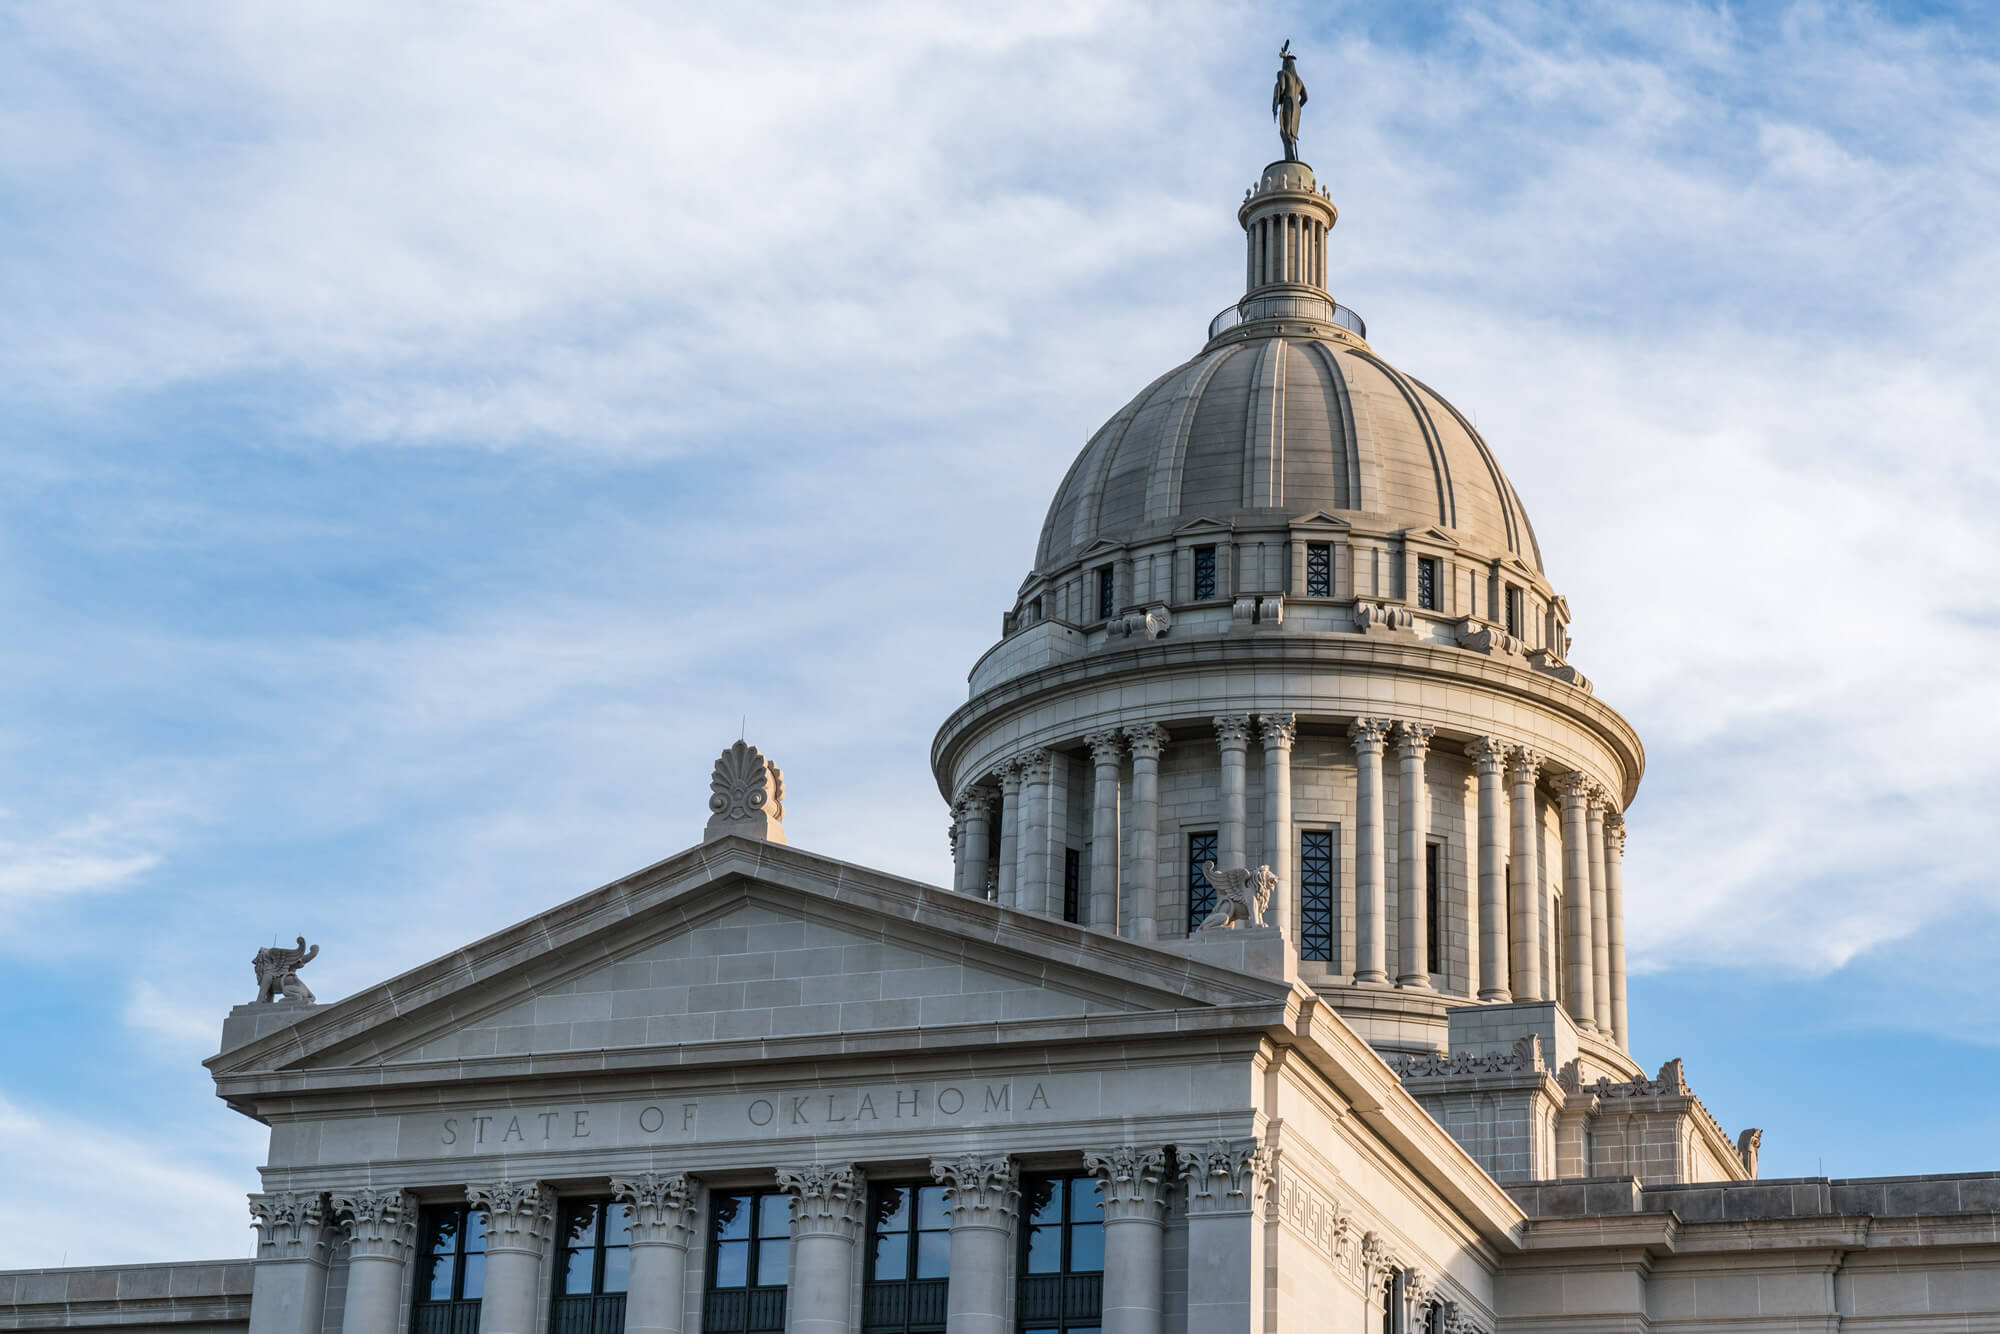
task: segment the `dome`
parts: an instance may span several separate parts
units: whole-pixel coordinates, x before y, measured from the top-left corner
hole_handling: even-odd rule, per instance
[[[1519,499],[1487,445],[1463,414],[1431,389],[1381,360],[1358,338],[1323,322],[1265,320],[1223,331],[1197,356],[1153,382],[1094,434],[1057,491],[1042,530],[1034,568],[1043,573],[1059,569],[1101,540],[1122,543],[1164,534],[1196,518],[1224,520],[1251,510],[1263,517],[1345,511],[1368,516],[1372,527],[1443,529],[1464,548],[1490,558],[1514,557],[1539,574],[1542,566],[1535,536]]]

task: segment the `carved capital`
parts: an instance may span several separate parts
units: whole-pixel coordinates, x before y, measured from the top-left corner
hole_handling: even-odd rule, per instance
[[[332,1194],[330,1204],[349,1240],[351,1257],[406,1261],[414,1248],[418,1209],[415,1197],[407,1191],[396,1189],[362,1190]]]
[[[1021,774],[1019,760],[1010,758],[998,763],[992,773],[993,779],[999,784],[1004,796],[1019,793]]]
[[[1595,784],[1593,779],[1580,771],[1573,771],[1563,775],[1558,786],[1566,804],[1587,808]]]
[[[710,816],[704,831],[704,841],[732,834],[781,843],[785,841],[782,824],[784,790],[781,771],[758,748],[740,740],[724,750],[713,768],[711,781]]]
[[[249,1209],[253,1226],[258,1234],[258,1259],[263,1260],[304,1260],[322,1264],[327,1262],[330,1218],[325,1194],[316,1192],[276,1192],[249,1195]]]
[[[1103,1182],[1102,1197],[1107,1221],[1137,1220],[1158,1223],[1163,1220],[1167,1199],[1165,1148],[1123,1145],[1099,1150],[1085,1150],[1083,1155],[1087,1168]]]
[[[611,1190],[614,1198],[631,1205],[631,1242],[634,1246],[665,1245],[686,1251],[694,1237],[697,1225],[698,1185],[696,1179],[684,1173],[660,1174],[646,1173],[633,1177],[612,1179]]]
[[[1260,737],[1266,749],[1291,750],[1297,741],[1296,713],[1259,714]]]
[[[1537,782],[1543,759],[1537,752],[1526,746],[1514,746],[1508,753],[1510,777],[1517,784],[1526,784],[1531,790]]]
[[[1627,825],[1625,817],[1615,810],[1606,813],[1604,824],[1607,853],[1615,860],[1622,860],[1626,845]]]
[[[1509,749],[1498,737],[1484,736],[1475,739],[1466,746],[1465,753],[1474,763],[1477,772],[1481,777],[1496,776],[1501,774],[1507,763]]]
[[[1035,749],[1015,758],[1022,784],[1047,783],[1051,776],[1053,760],[1053,754],[1045,749]]]
[[[932,1179],[948,1187],[946,1202],[954,1228],[986,1226],[1006,1230],[1018,1212],[1020,1196],[1018,1168],[1010,1157],[966,1154],[950,1159],[937,1159],[932,1162]]]
[[[1169,734],[1166,728],[1157,723],[1125,728],[1125,734],[1134,760],[1157,761],[1168,743]]]
[[[515,1251],[541,1255],[554,1232],[556,1195],[552,1188],[539,1181],[517,1182],[504,1181],[467,1185],[467,1203],[485,1209],[488,1217],[487,1245],[489,1253]]]
[[[1395,736],[1400,757],[1407,760],[1421,760],[1426,756],[1436,729],[1432,725],[1400,720],[1396,725]]]
[[[1198,1148],[1177,1150],[1178,1173],[1186,1192],[1188,1213],[1207,1214],[1256,1210],[1270,1181],[1270,1161],[1268,1152],[1255,1138],[1235,1141],[1213,1140]]]
[[[1105,729],[1089,733],[1085,739],[1090,749],[1094,764],[1101,767],[1108,766],[1115,767],[1122,763],[1124,748],[1123,734],[1118,729]]]
[[[781,1168],[776,1172],[779,1186],[791,1195],[793,1237],[826,1236],[858,1241],[866,1209],[867,1186],[864,1172],[849,1164],[814,1164],[793,1168]]]
[[[1370,1231],[1362,1238],[1360,1257],[1365,1283],[1370,1292],[1380,1291],[1400,1265],[1398,1258],[1378,1233]]]
[[[1215,715],[1213,722],[1220,745],[1225,749],[1247,746],[1251,727],[1251,720],[1248,714]]]
[[[1389,720],[1367,717],[1358,717],[1349,726],[1348,735],[1357,752],[1368,751],[1380,754],[1391,725]]]

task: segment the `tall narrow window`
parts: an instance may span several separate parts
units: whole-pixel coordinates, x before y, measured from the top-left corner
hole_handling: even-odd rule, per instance
[[[1330,830],[1306,830],[1301,832],[1300,867],[1300,954],[1302,959],[1331,962],[1333,958],[1334,833]]]
[[[1433,842],[1425,846],[1425,883],[1427,930],[1426,943],[1427,972],[1438,973],[1442,971],[1440,940],[1440,916],[1442,883],[1440,869],[1441,857],[1440,844]]]
[[[420,1212],[420,1249],[411,1326],[412,1334],[476,1334],[483,1288],[487,1218],[485,1210],[460,1204],[423,1207]]]
[[[1196,602],[1216,598],[1216,550],[1214,546],[1202,546],[1193,549],[1193,580],[1192,597]]]
[[[1204,864],[1217,859],[1218,835],[1213,831],[1188,834],[1188,931],[1191,935],[1215,908],[1215,892],[1203,869]]]
[[[550,1334],[591,1334],[623,1328],[629,1270],[631,1205],[606,1199],[565,1201],[561,1202],[557,1288],[551,1311]]]
[[[1331,545],[1324,543],[1309,543],[1306,548],[1306,595],[1316,597],[1332,597],[1332,574]]]
[[[1521,635],[1522,609],[1522,592],[1518,587],[1508,586],[1505,590],[1504,604],[1505,630],[1507,634],[1517,637]]]
[[[1098,608],[1097,613],[1099,619],[1108,619],[1115,614],[1116,607],[1115,584],[1115,569],[1109,565],[1101,568],[1097,571]]]
[[[1405,1290],[1405,1280],[1403,1270],[1393,1270],[1384,1286],[1382,1334],[1404,1334],[1402,1312]]]
[[[789,1253],[790,1213],[788,1196],[776,1190],[729,1192],[710,1195],[710,1274],[702,1327],[713,1334],[782,1334],[785,1328]]]
[[[1439,590],[1439,563],[1436,558],[1420,557],[1417,562],[1417,600],[1419,608],[1436,611],[1440,609]]]
[[[1081,875],[1082,855],[1080,850],[1065,848],[1064,855],[1063,921],[1077,923],[1080,919]]]
[[[1550,965],[1553,976],[1546,984],[1546,992],[1567,1008],[1569,991],[1563,957],[1564,941],[1564,923],[1560,891],[1556,890],[1548,900],[1550,916],[1545,933],[1549,941]]]
[[[950,1237],[943,1185],[879,1185],[871,1188],[868,1265],[864,1287],[862,1334],[942,1334],[946,1327]]]
[[[1022,1247],[1018,1301],[1022,1334],[1096,1334],[1101,1322],[1104,1248],[1101,1182],[1089,1176],[1027,1178],[1023,1183]]]

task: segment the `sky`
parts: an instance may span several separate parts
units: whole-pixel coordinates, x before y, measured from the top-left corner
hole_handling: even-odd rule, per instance
[[[2000,28],[1982,8],[1938,5],[858,3],[823,5],[68,2],[0,8],[0,1008],[0,1265],[127,1262],[246,1254],[263,1130],[219,1104],[203,1067],[229,1006],[253,998],[253,950],[304,933],[324,949],[302,976],[331,1001],[696,842],[714,755],[743,729],[785,769],[790,841],[844,859],[948,884],[947,816],[927,749],[1028,568],[1048,497],[1096,425],[1201,342],[1208,317],[1240,295],[1236,202],[1278,146],[1267,109],[1277,44],[1289,37],[1310,92],[1300,147],[1341,208],[1329,268],[1381,355],[1451,397],[1491,442],[1533,516],[1550,578],[1573,608],[1574,661],[1649,747],[1626,858],[1634,1052],[1648,1068],[1675,1056],[1725,1127],[1762,1126],[1764,1176],[2000,1169],[2000,883],[1989,855],[2000,783],[2000,228]]]

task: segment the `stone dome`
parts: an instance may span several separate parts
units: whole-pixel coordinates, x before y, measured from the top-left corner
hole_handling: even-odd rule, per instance
[[[1540,575],[1540,553],[1526,511],[1487,445],[1465,416],[1430,388],[1379,359],[1360,338],[1324,320],[1266,320],[1222,331],[1196,357],[1157,379],[1095,433],[1057,491],[1043,527],[1034,568],[1043,572],[1061,569],[1100,540],[1125,543],[1164,534],[1195,518],[1350,512],[1368,516],[1374,528],[1443,528],[1466,549],[1493,558],[1514,557]]]

